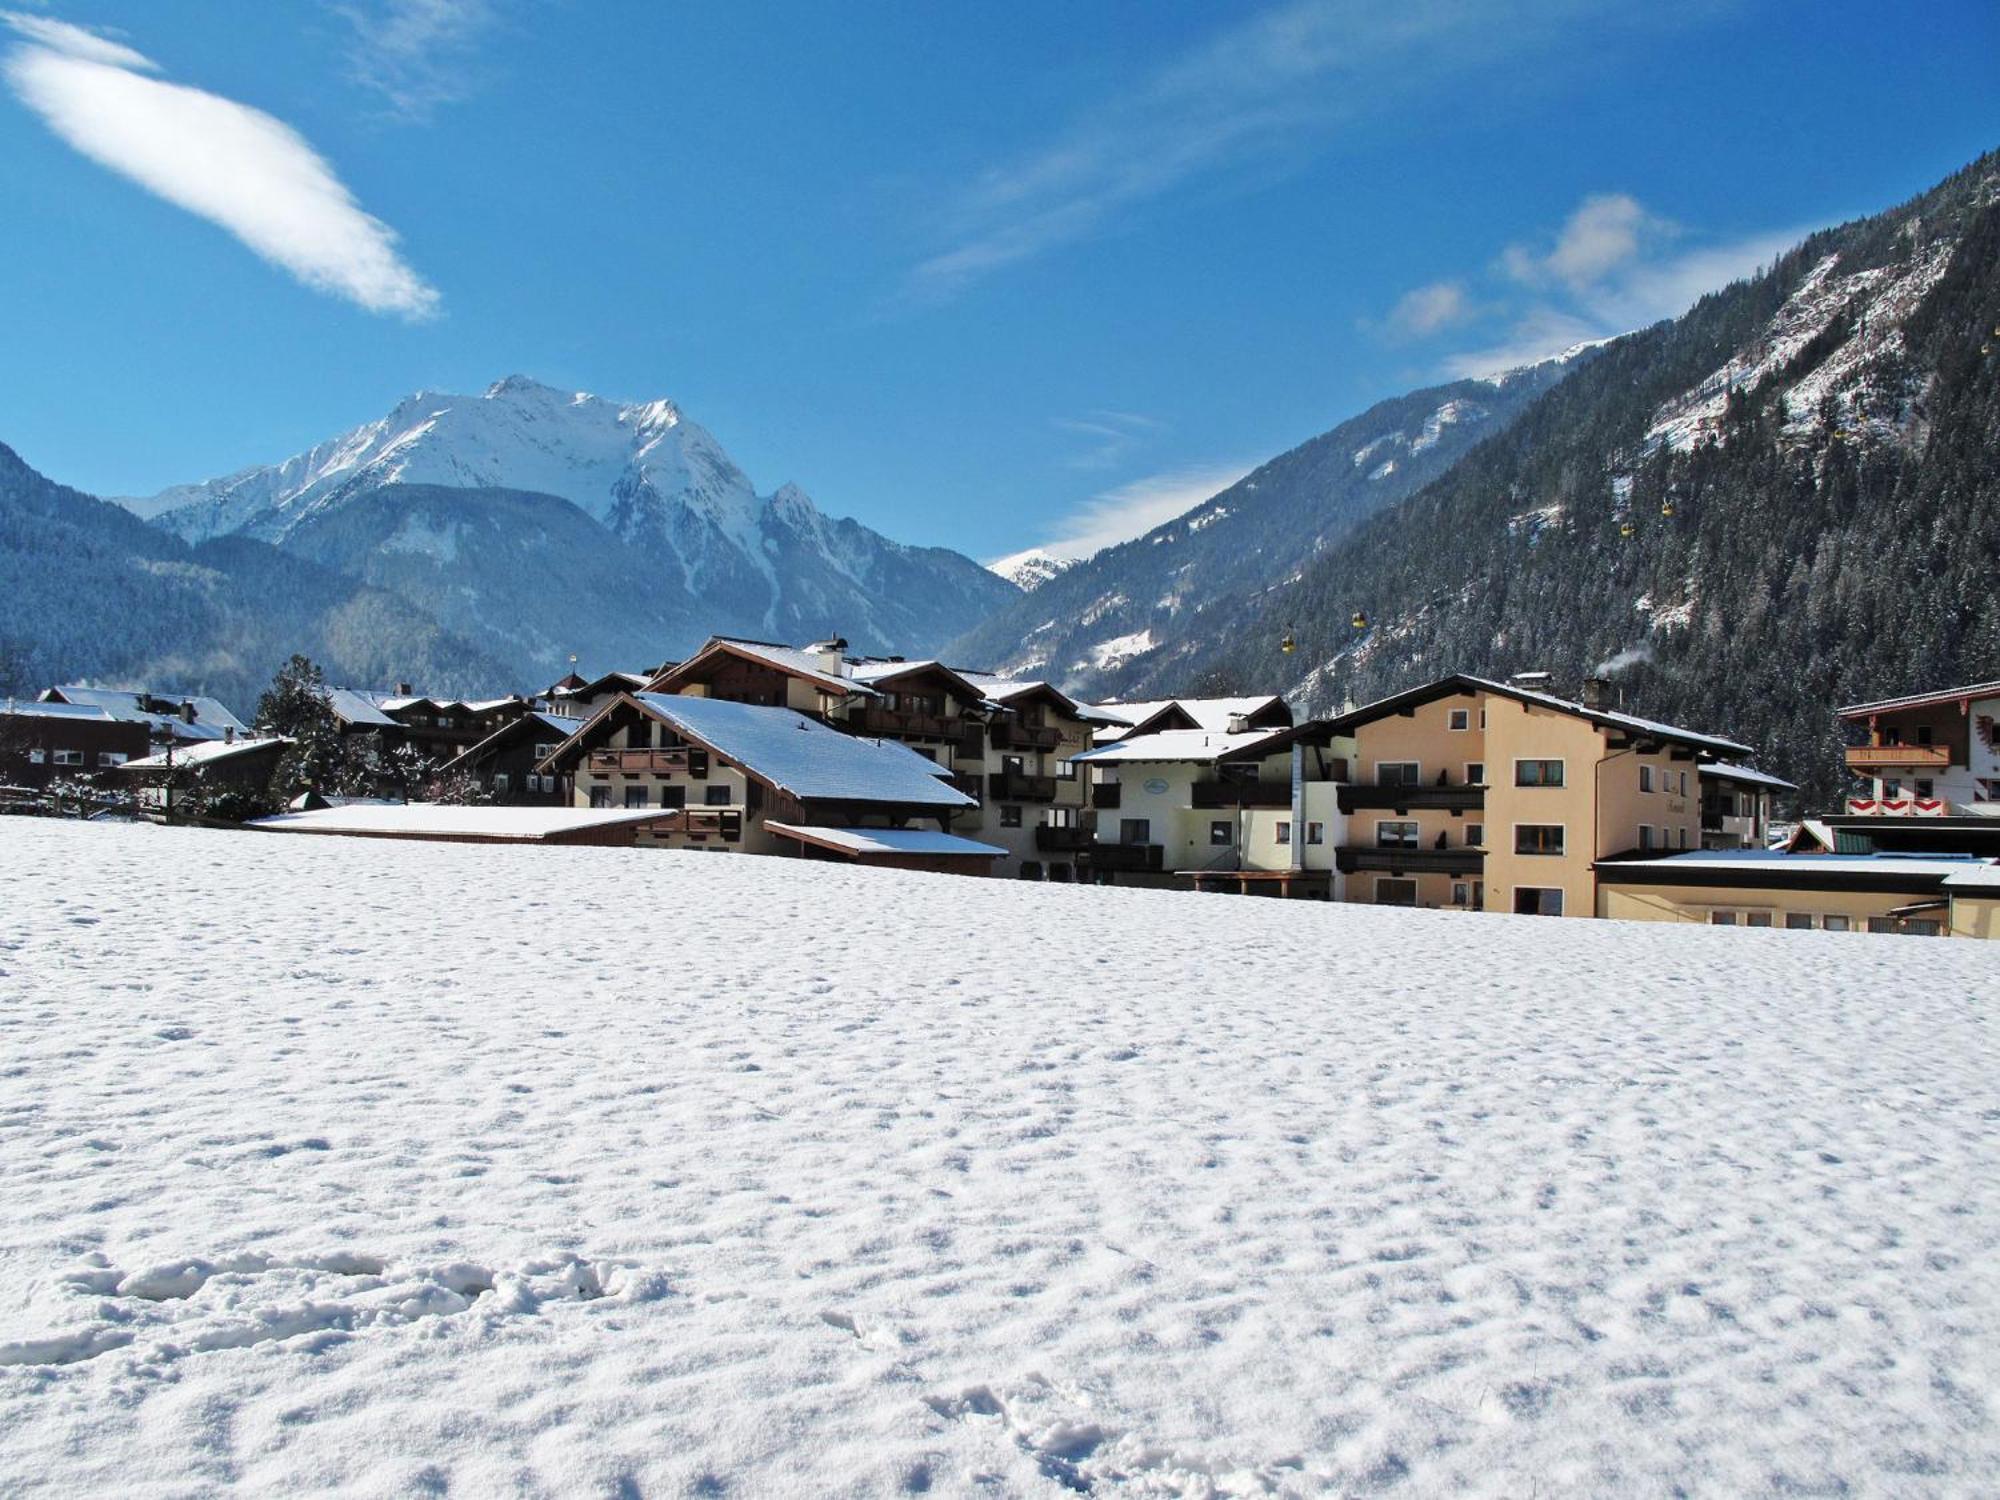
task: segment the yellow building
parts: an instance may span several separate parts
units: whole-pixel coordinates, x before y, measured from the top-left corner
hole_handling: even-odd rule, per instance
[[[1597,912],[1596,862],[1616,854],[1691,851],[1701,848],[1701,758],[1739,760],[1749,749],[1728,740],[1629,715],[1607,707],[1608,684],[1592,680],[1575,702],[1522,684],[1456,674],[1323,721],[1322,731],[1353,739],[1351,778],[1338,794],[1348,833],[1337,854],[1343,900],[1560,916],[1591,916]]]
[[[1614,919],[1835,932],[2000,938],[2000,863],[1970,855],[1798,854],[1758,850],[1702,851],[1668,858],[1606,861],[1598,866],[1598,915]]]

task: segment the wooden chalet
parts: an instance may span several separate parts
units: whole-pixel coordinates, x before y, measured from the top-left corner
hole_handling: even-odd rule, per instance
[[[532,709],[501,724],[477,744],[461,752],[442,768],[445,775],[469,775],[494,805],[521,806],[567,806],[573,801],[570,777],[540,768],[582,726],[584,721]]]

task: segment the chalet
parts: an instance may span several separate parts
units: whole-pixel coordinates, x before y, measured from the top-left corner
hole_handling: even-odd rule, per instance
[[[976,830],[979,837],[1007,850],[1001,872],[1023,878],[1091,879],[1090,854],[1095,844],[1095,814],[1089,803],[1089,783],[1078,759],[1091,748],[1093,732],[1104,720],[1092,710],[1045,681],[1008,679],[966,670],[959,675],[978,691],[983,719],[969,723],[953,768],[975,779],[970,789],[982,799]]]
[[[0,786],[38,793],[61,781],[97,775],[149,754],[151,726],[143,719],[116,717],[99,704],[45,699],[38,701],[7,700],[0,710]]]
[[[1289,704],[1277,694],[1232,697],[1186,698],[1129,703],[1103,703],[1094,706],[1103,719],[1095,737],[1098,744],[1112,743],[1120,739],[1171,730],[1201,730],[1224,733],[1233,723],[1249,729],[1290,728],[1294,721]]]
[[[643,690],[652,679],[678,663],[668,662],[650,672],[609,671],[594,679],[586,679],[573,671],[546,689],[540,697],[548,711],[557,715],[581,720],[589,717],[619,694]]]
[[[514,696],[477,700],[444,699],[409,695],[407,684],[402,684],[397,694],[376,699],[376,707],[401,730],[393,741],[408,746],[433,761],[449,760],[480,742],[498,728],[530,712],[527,700]]]
[[[582,725],[582,721],[541,710],[530,710],[504,723],[442,767],[443,774],[470,776],[492,804],[526,806],[565,806],[573,802],[569,777],[539,769]]]
[[[1769,837],[1775,796],[1796,793],[1796,785],[1750,767],[1726,762],[1704,761],[1697,769],[1701,800],[1701,848],[1709,850],[1764,849]]]
[[[1346,826],[1336,793],[1347,777],[1352,744],[1322,725],[1252,727],[1240,715],[1220,730],[1180,727],[1130,734],[1076,757],[1096,778],[1092,793],[1097,815],[1097,838],[1087,857],[1097,878],[1139,884],[1192,883],[1195,887],[1288,896],[1332,897],[1336,854]]]
[[[1847,748],[1846,766],[1866,784],[1849,799],[1846,810],[1850,815],[1878,817],[2000,817],[2000,680],[1841,707],[1837,714],[1847,726],[1865,731],[1868,743]]]
[[[845,640],[831,639],[802,648],[740,638],[712,637],[693,656],[658,673],[645,686],[645,693],[698,696],[754,705],[784,707],[823,721],[842,719],[848,706],[880,701],[882,694],[850,677]]]
[[[145,726],[156,744],[170,738],[177,743],[189,744],[247,735],[250,729],[215,698],[197,695],[181,695],[138,690],[119,690],[67,685],[48,689],[40,695],[40,702],[97,708],[116,721]]]
[[[990,860],[990,849],[956,835],[955,822],[978,809],[976,799],[951,784],[947,769],[897,741],[852,735],[792,707],[717,697],[650,692],[622,695],[604,707],[538,767],[542,773],[570,776],[575,804],[594,808],[665,809],[672,818],[643,832],[640,841],[678,848],[802,855],[808,846],[824,852],[832,836],[861,831],[931,828],[955,841],[935,841],[929,853],[958,853]]]
[[[1742,744],[1610,710],[1602,681],[1587,682],[1580,700],[1565,699],[1531,686],[1455,674],[1326,720],[1326,729],[1353,742],[1352,779],[1338,794],[1349,832],[1336,857],[1346,900],[1558,916],[1597,913],[1596,863],[1615,854],[1699,850],[1702,841],[1699,772],[1703,758],[1734,763],[1750,753]]]
[[[1609,918],[1802,931],[2000,938],[2000,863],[1969,855],[1801,854],[1746,849],[1600,861],[1597,865],[1598,914]]]

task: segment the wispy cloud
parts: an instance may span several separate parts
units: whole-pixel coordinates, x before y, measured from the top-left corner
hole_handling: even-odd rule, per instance
[[[466,97],[472,87],[473,48],[494,20],[493,0],[344,0],[332,7],[351,27],[351,43],[347,51],[348,68],[355,81],[385,98],[395,115],[410,122],[427,121],[436,109]]]
[[[1587,196],[1553,232],[1534,242],[1510,244],[1484,272],[1479,292],[1454,300],[1438,296],[1439,282],[1404,294],[1384,322],[1408,337],[1434,337],[1451,328],[1484,323],[1487,339],[1480,346],[1454,350],[1440,357],[1439,369],[1453,377],[1484,376],[1544,359],[1581,344],[1598,341],[1681,314],[1703,295],[1758,271],[1811,231],[1796,227],[1707,241],[1685,226],[1651,211],[1630,193],[1604,193]],[[1428,322],[1428,313],[1450,311]]]
[[[1579,17],[1609,8],[1610,0],[1373,0],[1289,0],[1222,34],[1110,100],[1084,112],[1039,151],[988,171],[948,209],[941,247],[913,268],[904,292],[915,301],[940,301],[985,275],[1103,231],[1129,212],[1179,186],[1257,167],[1304,159],[1341,122],[1382,113],[1399,101],[1475,69],[1497,69],[1573,35]]]
[[[360,208],[349,189],[301,135],[269,114],[212,93],[157,78],[158,65],[131,48],[86,29],[40,17],[0,11],[0,20],[22,38],[0,64],[10,90],[70,147],[179,207],[217,224],[313,289],[346,298],[371,311],[421,318],[435,313],[439,294],[400,258],[395,231]]]
[[[1142,414],[1112,410],[1093,410],[1080,416],[1054,419],[1053,427],[1082,441],[1079,449],[1066,460],[1068,467],[1080,470],[1101,470],[1113,468],[1124,462],[1151,437],[1162,430],[1164,424]]]
[[[1187,467],[1142,478],[1101,492],[1086,499],[1053,528],[1053,538],[1035,549],[1059,558],[1081,558],[1139,536],[1189,510],[1237,482],[1250,471],[1250,465],[1214,464]]]

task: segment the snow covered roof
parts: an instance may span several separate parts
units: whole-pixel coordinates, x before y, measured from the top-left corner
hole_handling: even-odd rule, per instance
[[[995,674],[961,669],[958,674],[981,693],[989,704],[998,707],[1009,707],[1016,699],[1037,693],[1047,694],[1063,705],[1069,714],[1087,722],[1110,722],[1109,718],[1094,706],[1082,703],[1044,679],[1027,679],[1007,678]]]
[[[693,678],[696,668],[718,653],[732,654],[760,662],[788,675],[799,677],[827,690],[847,695],[876,696],[873,689],[850,677],[829,672],[823,659],[816,653],[782,644],[727,637],[712,637],[694,656],[657,676],[650,685],[655,690],[674,678]]]
[[[114,722],[113,716],[96,704],[78,704],[8,699],[4,712],[9,715],[107,722]]]
[[[1968,891],[1977,893],[1981,898],[2000,899],[2000,862],[1986,862],[1977,866],[1959,871],[1947,877],[1943,884],[1954,891]]]
[[[487,748],[509,739],[523,736],[530,732],[552,731],[560,740],[567,740],[583,727],[585,720],[568,718],[541,710],[533,710],[502,724],[482,739],[447,762],[443,769],[453,770],[481,755]]]
[[[884,854],[969,856],[991,858],[1004,856],[1008,850],[948,833],[922,830],[804,826],[767,822],[765,826],[772,833],[858,855]]]
[[[98,707],[111,719],[165,728],[172,724],[174,734],[183,739],[222,738],[225,729],[247,734],[248,727],[213,696],[93,688],[77,685],[64,685],[44,692],[43,701]],[[180,718],[177,707],[184,702],[193,705],[194,723],[190,723]],[[149,703],[171,707],[145,707]]]
[[[1778,790],[1797,790],[1796,785],[1751,767],[1729,763],[1706,763],[1698,766],[1700,776],[1772,788]]]
[[[240,738],[233,741],[207,741],[174,750],[170,761],[165,753],[129,760],[120,768],[127,772],[161,770],[210,765],[253,752],[262,752],[282,747],[291,741],[283,736],[257,738]]]
[[[1651,739],[1668,740],[1717,755],[1742,756],[1752,753],[1749,746],[1692,730],[1615,711],[1589,707],[1579,702],[1510,683],[1458,673],[1400,692],[1323,721],[1338,733],[1398,712],[1403,708],[1457,694],[1487,692],[1579,717],[1600,726]]]
[[[1292,731],[1284,727],[1239,733],[1215,732],[1204,730],[1169,730],[1123,739],[1071,756],[1073,762],[1113,763],[1134,762],[1214,762],[1268,744],[1273,750],[1289,742]]]
[[[645,810],[475,806],[370,801],[254,820],[248,827],[275,832],[380,835],[507,842],[536,842],[556,835],[616,825],[660,820],[675,815],[657,807]]]
[[[1955,703],[1965,699],[2000,698],[2000,679],[1964,686],[1840,707],[1836,713],[1843,718],[1869,715],[1894,710]]]
[[[346,688],[326,688],[325,693],[332,713],[344,723],[377,727],[400,727],[395,720],[382,711],[379,700],[373,695]]]
[[[1657,858],[1599,860],[1595,866],[1601,876],[1615,880],[1622,878],[1676,877],[1697,885],[1706,878],[1739,886],[1772,886],[1825,884],[1830,878],[1856,885],[1922,882],[1936,884],[1951,876],[1994,870],[1994,862],[1969,854],[1818,854],[1746,849],[1686,852]]]
[[[975,807],[977,801],[943,781],[938,766],[897,742],[853,736],[785,708],[658,693],[632,695],[646,711],[780,789],[802,799],[911,804],[945,807]]]
[[[1184,698],[1126,703],[1102,703],[1095,705],[1105,716],[1132,726],[1139,725],[1172,707],[1178,707],[1187,713],[1199,728],[1212,731],[1226,731],[1230,717],[1240,714],[1247,717],[1267,710],[1284,700],[1277,694],[1263,694],[1246,696],[1205,698]]]

